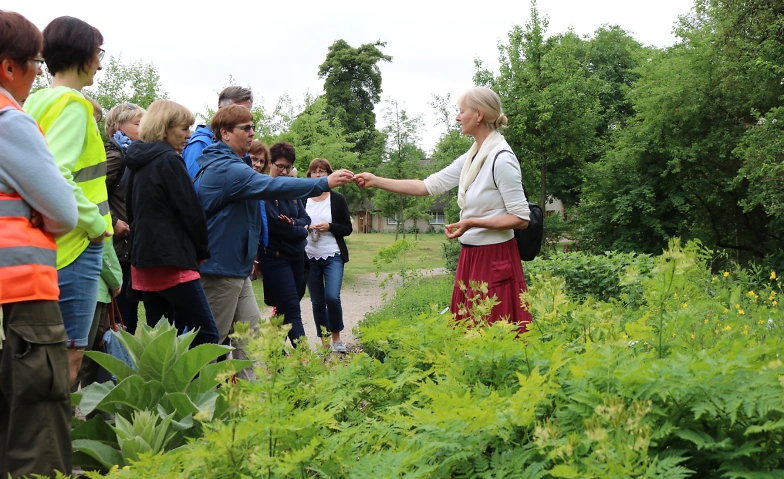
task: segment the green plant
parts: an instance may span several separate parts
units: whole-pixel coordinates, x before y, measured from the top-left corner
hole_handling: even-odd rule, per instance
[[[143,452],[157,453],[164,448],[171,449],[184,445],[186,437],[195,437],[201,434],[201,422],[224,417],[228,408],[216,389],[222,378],[252,363],[233,360],[211,363],[217,358],[231,351],[230,347],[212,344],[203,344],[190,348],[196,332],[192,331],[178,336],[174,327],[163,318],[153,329],[141,322],[135,336],[121,330],[116,336],[128,352],[134,367],[130,367],[120,360],[101,352],[84,353],[118,378],[116,383],[95,383],[72,395],[72,400],[86,416],[97,410],[113,415],[115,424],[110,426],[100,415],[88,421],[76,421],[72,434],[74,449],[74,463],[86,469],[107,469],[114,465],[124,465],[129,459],[134,460]]]

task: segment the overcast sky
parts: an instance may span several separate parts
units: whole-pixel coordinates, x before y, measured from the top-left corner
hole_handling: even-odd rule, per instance
[[[251,87],[257,100],[271,112],[281,94],[288,93],[299,104],[306,93],[321,94],[323,82],[316,75],[330,45],[340,37],[354,47],[380,40],[388,43],[383,52],[393,57],[393,62],[381,64],[383,99],[396,98],[411,115],[422,114],[425,121],[421,146],[430,152],[443,128],[437,125],[429,102],[433,93],[455,97],[473,85],[474,59],[479,57],[487,67],[497,70],[497,43],[506,40],[510,27],[527,23],[531,8],[528,0],[499,0],[492,2],[401,0],[390,2],[344,0],[326,1],[244,1],[180,2],[143,0],[118,2],[96,1],[4,0],[0,8],[21,13],[42,29],[53,19],[66,14],[80,18],[101,30],[107,55],[121,55],[124,62],[139,60],[153,63],[160,72],[162,86],[170,98],[195,111],[204,111],[207,105],[216,107],[218,93],[233,77],[237,84]],[[674,44],[673,28],[678,17],[691,11],[693,0],[539,0],[539,12],[549,19],[548,36],[572,29],[579,35],[590,34],[605,24],[621,26],[644,44],[662,47]],[[380,119],[383,102],[375,108]]]

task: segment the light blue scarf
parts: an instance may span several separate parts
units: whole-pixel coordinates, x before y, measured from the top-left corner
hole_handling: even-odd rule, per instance
[[[121,147],[124,152],[127,148],[131,143],[133,141],[122,132],[118,130],[113,136],[113,138],[117,144]]]

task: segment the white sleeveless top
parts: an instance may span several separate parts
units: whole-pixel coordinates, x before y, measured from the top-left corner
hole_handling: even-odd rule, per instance
[[[334,235],[330,232],[322,232],[324,233],[309,234],[305,251],[308,258],[325,259],[339,254],[340,250]],[[312,225],[324,222],[332,223],[331,206],[331,195],[324,200],[319,202],[315,201],[311,198],[307,199],[306,211],[311,220]]]

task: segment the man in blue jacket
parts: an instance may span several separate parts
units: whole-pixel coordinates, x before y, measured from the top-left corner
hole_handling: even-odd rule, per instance
[[[215,143],[213,131],[209,125],[198,125],[194,132],[191,136],[182,154],[190,177],[194,178],[199,169],[197,161],[206,147]],[[241,105],[251,110],[253,103],[253,95],[251,90],[240,86],[231,86],[226,88],[219,94],[218,109],[231,105]]]
[[[202,173],[196,190],[207,219],[209,248],[211,256],[200,268],[201,281],[219,331],[221,343],[225,340],[235,322],[246,322],[255,330],[261,315],[248,277],[252,269],[262,225],[260,200],[277,199],[295,199],[315,196],[351,181],[353,173],[346,170],[338,170],[326,178],[274,178],[256,173],[242,158],[248,152],[254,133],[251,113],[246,107],[230,106],[218,111],[210,124],[218,142],[205,148],[197,161]],[[233,354],[236,359],[246,359],[241,343],[237,344]],[[249,367],[237,376],[249,380],[255,376]]]

